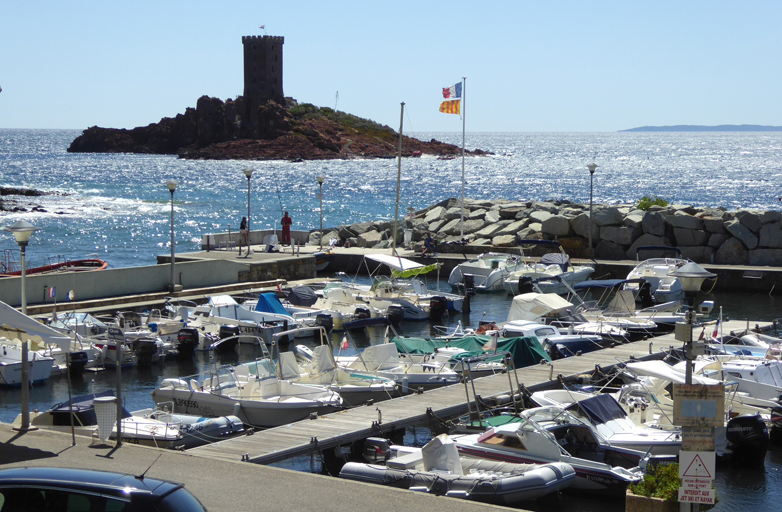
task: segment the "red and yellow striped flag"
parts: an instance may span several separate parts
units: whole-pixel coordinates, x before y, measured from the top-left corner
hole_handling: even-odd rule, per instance
[[[450,114],[460,114],[460,100],[451,100],[449,101],[445,101],[441,103],[439,111],[443,113]]]

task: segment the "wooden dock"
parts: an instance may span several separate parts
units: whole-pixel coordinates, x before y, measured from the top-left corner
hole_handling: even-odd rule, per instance
[[[189,450],[190,455],[228,461],[245,461],[261,464],[268,464],[323,450],[333,449],[373,436],[383,436],[395,430],[424,423],[429,418],[428,410],[442,418],[449,418],[467,412],[467,399],[465,386],[460,384],[382,402],[371,406],[363,406],[271,429]],[[552,362],[523,368],[516,370],[518,381],[531,392],[559,387],[559,376],[566,379],[593,372],[597,366],[606,371],[617,365],[634,360],[662,359],[670,349],[682,348],[671,333],[647,340],[630,343]],[[473,380],[476,394],[485,398],[511,393],[508,373]],[[743,321],[731,326],[725,325],[725,332],[745,328]]]

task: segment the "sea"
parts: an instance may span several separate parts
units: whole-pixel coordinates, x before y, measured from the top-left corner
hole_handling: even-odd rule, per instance
[[[116,268],[156,264],[157,255],[170,254],[171,196],[165,182],[173,177],[179,184],[173,197],[176,252],[199,251],[201,235],[237,229],[248,208],[248,182],[243,169],[254,168],[249,184],[251,229],[279,229],[283,211],[288,211],[297,230],[317,229],[321,216],[317,176],[323,176],[323,228],[358,222],[393,219],[398,185],[400,219],[409,206],[418,210],[447,199],[462,197],[490,200],[565,200],[588,204],[591,191],[595,203],[633,203],[646,196],[662,198],[673,204],[741,209],[778,210],[782,205],[782,132],[597,133],[468,133],[466,148],[490,151],[490,156],[440,160],[435,157],[405,158],[400,169],[395,159],[293,162],[281,161],[195,161],[160,155],[68,153],[67,148],[79,130],[1,130],[0,135],[0,186],[33,189],[47,193],[37,197],[3,196],[5,207],[24,211],[0,211],[0,227],[23,219],[39,227],[27,249],[28,266],[36,266],[56,257],[76,259],[97,256]],[[782,499],[782,449],[770,449],[764,469],[752,471],[722,468],[716,476],[719,502],[713,510],[736,510],[740,507],[772,507]],[[206,367],[209,357],[200,354],[195,359],[126,370],[121,374],[123,399],[129,411],[153,406],[149,392],[164,378],[196,375]],[[724,293],[706,294],[726,316],[767,322],[779,317],[780,301],[773,296]],[[480,320],[504,321],[510,306],[509,296],[494,294],[475,297],[470,316],[453,315],[444,322],[447,327],[476,326]],[[524,507],[539,510],[623,510],[623,504],[565,495]],[[67,379],[56,376],[31,390],[31,406],[42,410],[67,399]],[[74,396],[115,387],[116,373],[106,371],[72,379]],[[19,390],[0,389],[0,422],[11,422],[19,412]],[[280,464],[300,471],[329,472],[317,455]],[[461,133],[408,133],[415,138],[461,144]],[[401,327],[403,334],[428,336],[432,331],[428,322],[405,322]],[[9,232],[0,236],[3,258],[18,258],[18,248]],[[241,352],[227,356],[220,363],[244,362],[258,356],[258,350],[243,346]],[[423,445],[432,433],[425,426],[409,431],[404,441]],[[376,332],[357,335],[358,348],[379,340]],[[430,287],[447,289],[444,280],[431,282]],[[590,184],[589,162],[598,166]]]

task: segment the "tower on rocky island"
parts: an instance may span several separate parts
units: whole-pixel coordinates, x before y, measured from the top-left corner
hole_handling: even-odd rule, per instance
[[[284,104],[283,81],[283,54],[282,49],[284,42],[284,37],[263,35],[265,36],[243,36],[242,40],[244,51],[244,97],[256,105],[272,100],[282,105]]]

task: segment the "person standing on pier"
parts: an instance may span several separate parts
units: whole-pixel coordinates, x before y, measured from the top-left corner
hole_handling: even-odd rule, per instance
[[[289,216],[286,210],[281,220],[282,226],[281,245],[291,245],[291,237],[290,230],[292,223],[292,218]]]
[[[241,256],[242,246],[243,241],[247,247],[248,255],[249,253],[249,242],[248,235],[249,235],[247,227],[247,218],[243,216],[240,225],[239,253]]]

